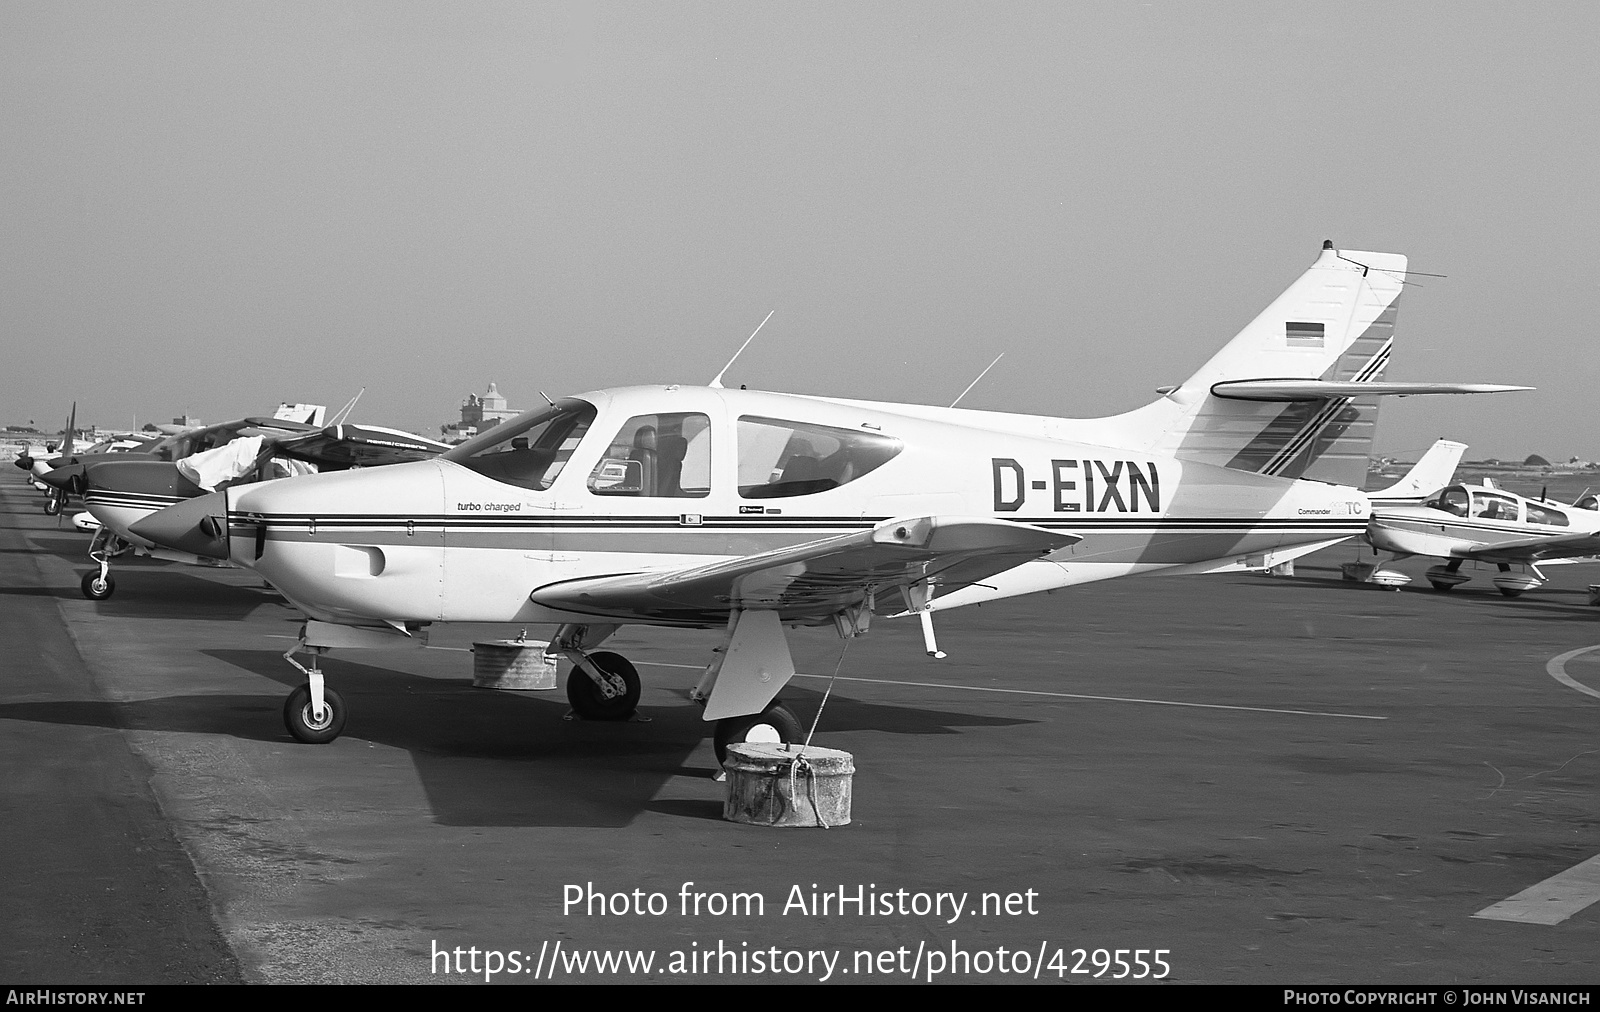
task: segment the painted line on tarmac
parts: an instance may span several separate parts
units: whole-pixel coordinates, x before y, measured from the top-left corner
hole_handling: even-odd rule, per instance
[[[1386,720],[1386,716],[1333,712],[1313,711],[1138,698],[1105,696],[993,687],[838,676],[839,681],[911,687],[997,693],[1092,701],[1116,702],[1280,714],[1328,717],[1351,719]],[[652,662],[636,662],[642,666],[668,667],[703,670],[703,666]],[[797,672],[794,677],[827,680],[832,676]]]
[[[1555,926],[1600,900],[1600,854],[1472,915],[1476,918]]]
[[[1600,692],[1577,681],[1565,671],[1565,664],[1577,656],[1600,649],[1600,644],[1568,651],[1553,658],[1546,665],[1547,672],[1559,682],[1584,694],[1600,699]]]
[[[1476,918],[1547,925],[1558,924],[1600,900],[1600,854],[1473,914]],[[1600,649],[1600,644],[1565,652],[1551,659],[1546,666],[1547,673],[1558,682],[1589,696],[1600,698],[1600,692],[1574,679],[1564,668],[1567,662],[1581,655]]]

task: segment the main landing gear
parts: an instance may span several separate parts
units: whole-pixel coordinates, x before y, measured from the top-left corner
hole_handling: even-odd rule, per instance
[[[608,721],[625,720],[634,714],[642,691],[641,683],[635,667],[620,654],[602,651],[584,655],[581,662],[575,662],[567,683],[567,696],[574,712],[583,719]]]
[[[725,763],[729,745],[750,742],[761,742],[797,744],[804,741],[805,731],[797,717],[779,700],[774,700],[758,714],[719,719],[716,723],[713,740],[715,756],[719,766]]]
[[[691,697],[707,706],[707,714],[714,714],[713,746],[719,766],[725,759],[729,745],[745,742],[801,743],[805,733],[797,716],[773,696],[793,674],[793,667],[776,613],[740,612],[730,619],[728,637]],[[635,667],[618,653],[591,650],[618,629],[618,624],[561,625],[550,647],[572,664],[567,683],[568,699],[576,716],[590,720],[625,720],[632,717],[640,696],[640,683]],[[719,678],[724,688],[717,692]]]
[[[1452,559],[1444,565],[1431,567],[1426,574],[1431,585],[1438,591],[1446,592],[1463,582],[1467,582],[1471,578],[1459,572],[1462,565],[1463,559]]]

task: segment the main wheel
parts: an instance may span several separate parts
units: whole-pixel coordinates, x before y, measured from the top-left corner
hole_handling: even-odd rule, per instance
[[[797,717],[780,701],[774,700],[761,713],[721,719],[717,721],[714,736],[714,751],[719,766],[725,763],[729,745],[747,742],[764,742],[798,744],[804,740],[805,733]]]
[[[46,516],[55,516],[61,514],[63,507],[63,499],[57,493],[53,492],[47,496],[43,509]]]
[[[614,694],[608,697],[582,668],[574,666],[567,679],[567,697],[574,711],[582,718],[592,720],[625,720],[634,713],[641,695],[641,684],[636,669],[627,659],[616,653],[602,651],[587,655],[589,661],[606,675]]]
[[[102,579],[99,570],[92,570],[85,574],[80,584],[81,590],[86,598],[97,601],[109,598],[113,593],[115,586],[114,578],[108,571]]]
[[[313,710],[309,685],[302,685],[291,693],[285,702],[284,713],[285,725],[292,736],[301,742],[315,744],[331,742],[341,734],[346,722],[346,712],[341,696],[325,686],[324,693],[325,710],[321,720],[316,719]]]
[[[1447,592],[1453,589],[1454,585],[1453,583],[1434,581],[1429,581],[1435,590],[1443,592]]]
[[[1499,590],[1502,595],[1509,598],[1515,598],[1520,596],[1524,593],[1524,589],[1516,588],[1500,587]]]

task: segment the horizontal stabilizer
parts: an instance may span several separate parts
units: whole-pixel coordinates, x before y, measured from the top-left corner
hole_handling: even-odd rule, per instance
[[[1429,383],[1330,381],[1296,379],[1250,379],[1219,382],[1210,387],[1215,396],[1238,400],[1282,402],[1312,401],[1346,397],[1492,393],[1532,390],[1532,387],[1500,384],[1470,383]]]
[[[1014,522],[976,517],[927,516],[889,520],[871,529],[684,570],[580,578],[539,587],[529,597],[534,603],[563,611],[687,625],[722,625],[730,609],[776,611],[784,622],[821,623],[843,610],[859,606],[868,596],[925,583],[943,592],[972,584],[1081,540],[1078,536]]]

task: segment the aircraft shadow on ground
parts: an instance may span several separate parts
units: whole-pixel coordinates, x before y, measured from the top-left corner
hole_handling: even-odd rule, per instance
[[[241,621],[265,604],[285,604],[276,592],[261,586],[243,586],[206,579],[183,568],[134,567],[126,570],[112,570],[118,582],[114,596],[94,604],[97,613],[108,617],[170,619],[176,614],[186,620]],[[46,597],[72,601],[86,601],[80,588],[75,584],[71,586],[48,586],[0,587],[0,595]]]
[[[705,777],[709,799],[719,798],[723,788],[711,784],[712,764],[687,765],[712,730],[694,703],[640,708],[647,721],[599,722],[565,719],[570,711],[563,691],[505,692],[471,688],[470,681],[428,678],[326,656],[321,662],[329,684],[345,698],[350,714],[345,736],[409,750],[436,820],[445,825],[543,826],[624,826],[645,810],[696,818],[720,816],[720,804],[654,800],[669,780],[676,777]],[[252,740],[287,741],[280,717],[282,698],[194,696],[131,705],[145,709],[121,715],[128,726],[159,728],[162,720],[178,722],[173,729],[231,734]],[[1013,725],[1031,722],[961,712],[865,703],[835,694],[829,701],[819,731],[821,745],[833,733],[869,729],[899,734],[954,734],[962,727]],[[204,654],[293,688],[301,678],[276,652],[252,650],[207,650]],[[782,695],[807,728],[821,700],[820,692],[791,686]],[[210,726],[192,710],[213,710]]]
[[[1562,621],[1600,621],[1600,608],[1587,604],[1587,591],[1560,587],[1537,589],[1523,596],[1508,598],[1486,582],[1480,587],[1458,587],[1444,593],[1425,586],[1409,586],[1398,589],[1346,580],[1338,577],[1298,576],[1276,581],[1275,586],[1287,589],[1310,590],[1337,587],[1348,593],[1419,595],[1424,598],[1454,604],[1460,607],[1484,607],[1513,610],[1534,619]],[[1574,599],[1582,599],[1583,603],[1569,603]]]

